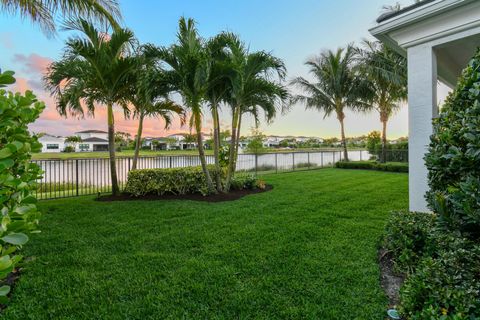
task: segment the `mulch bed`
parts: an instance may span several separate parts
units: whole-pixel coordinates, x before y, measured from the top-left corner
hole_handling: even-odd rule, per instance
[[[265,189],[261,189],[247,190],[249,189],[231,191],[228,193],[221,193],[205,196],[198,194],[175,195],[173,194],[158,195],[152,194],[139,197],[133,197],[131,194],[123,193],[117,196],[107,195],[100,196],[95,200],[100,201],[108,202],[115,201],[127,201],[144,200],[148,201],[165,200],[190,200],[194,201],[215,202],[219,202],[234,201],[242,198],[248,195],[262,193],[267,192],[273,189],[273,185],[266,185]]]
[[[389,306],[392,308],[398,305],[400,301],[399,298],[399,294],[400,288],[404,281],[405,280],[403,275],[400,275],[394,272],[392,259],[385,249],[380,249],[378,255],[378,261],[380,266],[381,280],[380,278],[382,288],[383,288],[389,300]]]

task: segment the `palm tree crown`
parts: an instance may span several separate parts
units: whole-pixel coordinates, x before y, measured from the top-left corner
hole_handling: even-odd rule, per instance
[[[118,2],[117,0],[25,0],[0,0],[0,10],[10,14],[14,14],[19,13],[22,18],[28,18],[34,23],[38,24],[47,35],[51,36],[56,33],[55,20],[57,14],[67,21],[74,20],[80,18],[109,25],[116,29],[120,28],[118,22],[121,18],[121,15]]]
[[[64,116],[69,112],[74,116],[84,117],[84,104],[88,114],[94,115],[96,104],[106,105],[108,113],[108,131],[112,185],[112,193],[117,194],[119,191],[116,174],[114,135],[114,126],[113,105],[121,105],[127,113],[128,109],[129,84],[138,62],[134,57],[128,56],[135,39],[133,33],[127,29],[116,29],[109,38],[101,33],[90,23],[84,20],[80,20],[70,26],[81,32],[83,36],[70,38],[67,42],[64,57],[59,61],[52,63],[47,72],[45,79],[46,85],[56,99],[58,112]]]
[[[348,154],[346,144],[344,125],[345,113],[346,108],[358,111],[364,111],[368,109],[369,105],[368,101],[372,93],[371,88],[363,77],[355,68],[356,54],[354,47],[350,45],[344,49],[340,48],[334,52],[329,50],[309,60],[305,63],[309,68],[310,73],[316,81],[311,82],[302,77],[295,78],[292,83],[301,89],[306,94],[301,94],[294,97],[293,103],[299,102],[304,103],[307,109],[313,109],[324,112],[326,118],[334,113],[341,124],[341,134],[345,160],[348,160]]]

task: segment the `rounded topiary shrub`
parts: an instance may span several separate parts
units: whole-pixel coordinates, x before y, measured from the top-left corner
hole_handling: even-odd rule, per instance
[[[426,196],[432,210],[438,214],[440,224],[448,231],[457,232],[468,238],[479,240],[480,236],[480,52],[479,50],[462,74],[455,90],[450,94],[441,110],[438,118],[434,120],[434,130],[428,152],[425,159],[429,172],[429,184],[431,189]]]

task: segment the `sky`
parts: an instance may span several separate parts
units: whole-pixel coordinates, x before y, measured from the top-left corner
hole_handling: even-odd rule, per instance
[[[248,44],[251,50],[265,50],[284,60],[287,67],[289,80],[298,76],[309,77],[307,67],[303,64],[308,58],[328,49],[334,49],[371,37],[368,32],[381,12],[382,5],[397,2],[393,0],[240,0],[120,0],[123,17],[122,25],[132,30],[141,43],[151,43],[161,46],[167,46],[174,42],[179,16],[195,18],[202,37],[208,38],[224,30],[236,33]],[[16,16],[0,15],[0,69],[16,71],[17,82],[12,89],[18,91],[32,90],[48,105],[43,114],[31,127],[32,131],[67,136],[77,131],[89,129],[106,130],[106,109],[100,106],[96,109],[95,118],[60,118],[55,108],[55,101],[43,88],[42,77],[47,65],[61,57],[65,42],[72,34],[61,30],[56,37],[47,38],[37,26]],[[260,128],[265,134],[328,137],[338,137],[340,132],[338,122],[334,116],[325,119],[322,113],[315,111],[306,111],[303,105],[294,105],[287,114],[277,116],[271,124],[261,123]],[[378,113],[362,114],[347,112],[345,123],[348,136],[359,136],[381,128]],[[392,118],[388,126],[389,138],[406,137],[408,130],[408,110],[405,105]],[[188,131],[189,127],[180,127],[179,121],[175,121],[168,131],[164,131],[164,123],[156,119],[147,119],[144,128],[144,136],[163,136],[169,134]],[[116,130],[136,134],[137,120],[125,120],[121,111],[115,113]],[[248,117],[243,122],[242,134],[248,134],[255,122]],[[229,112],[226,108],[222,114],[222,129],[228,129]],[[211,127],[211,119],[205,115],[203,131],[208,132]],[[410,4],[412,0],[403,0],[401,4]]]

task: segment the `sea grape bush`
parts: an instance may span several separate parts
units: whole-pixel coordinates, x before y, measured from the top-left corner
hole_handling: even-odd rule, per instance
[[[28,130],[28,125],[36,120],[44,108],[44,104],[38,101],[33,93],[28,91],[23,95],[2,89],[15,82],[14,73],[9,71],[0,74],[0,199],[1,213],[0,236],[0,280],[4,280],[16,267],[22,256],[17,253],[28,240],[28,233],[38,232],[37,227],[40,214],[36,206],[36,198],[32,195],[32,191],[35,187],[35,181],[41,177],[41,171],[38,166],[30,162],[32,152],[40,151],[41,146],[36,137],[30,134]],[[0,289],[0,302],[4,303],[10,290],[9,285],[2,285]]]

